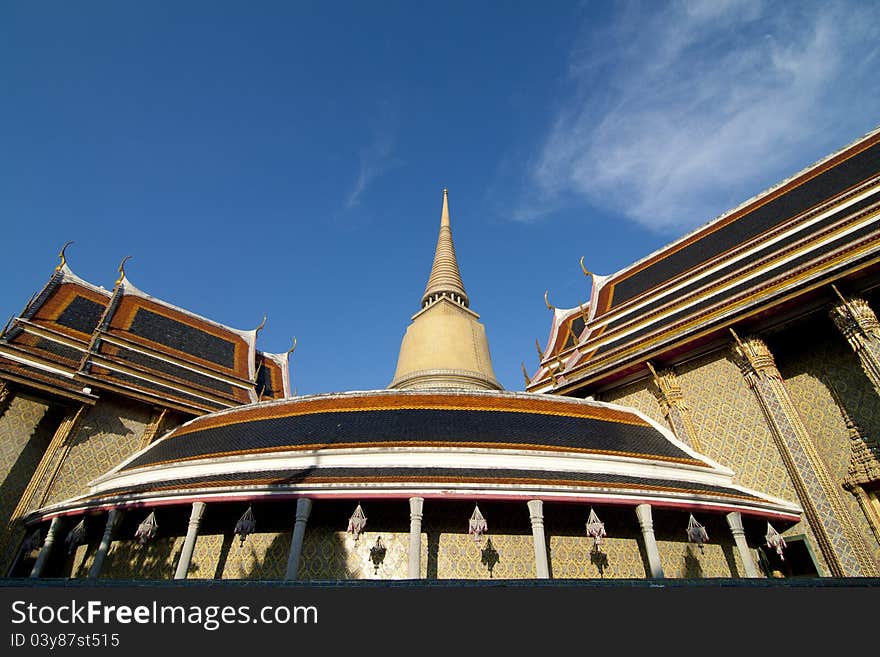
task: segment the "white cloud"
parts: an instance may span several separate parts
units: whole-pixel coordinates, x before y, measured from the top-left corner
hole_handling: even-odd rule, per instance
[[[392,140],[386,135],[377,135],[373,142],[361,150],[359,170],[355,183],[346,198],[345,206],[346,210],[350,210],[359,204],[361,197],[371,182],[390,168],[395,164],[392,154]]]
[[[402,163],[394,157],[394,136],[398,122],[397,103],[391,98],[384,98],[377,102],[370,118],[372,138],[368,144],[361,148],[359,155],[359,165],[355,181],[345,198],[344,207],[346,211],[351,210],[360,204],[363,195],[372,183],[391,168]]]
[[[878,54],[880,8],[867,4],[762,3],[758,0],[708,0],[688,3],[629,5],[605,28],[588,27],[573,54],[570,72],[571,92],[547,134],[531,173],[537,184],[541,202],[525,201],[518,215],[524,218],[541,214],[533,208],[554,206],[569,195],[621,213],[654,230],[675,231],[696,226],[862,134],[847,132],[880,123],[880,58]]]

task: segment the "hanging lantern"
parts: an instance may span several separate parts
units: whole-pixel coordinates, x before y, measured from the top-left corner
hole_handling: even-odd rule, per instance
[[[72,528],[65,538],[65,544],[68,549],[68,554],[73,553],[77,547],[85,541],[86,531],[84,523],[84,516],[77,525]]]
[[[387,550],[385,546],[381,540],[381,536],[378,536],[375,545],[370,548],[370,559],[374,565],[374,573],[377,574],[379,566],[384,560]]]
[[[367,519],[360,504],[358,504],[348,523],[347,531],[353,535],[355,541],[357,541],[361,532],[362,532],[366,525]]]
[[[767,533],[765,537],[767,543],[767,547],[775,549],[780,558],[784,561],[783,551],[787,546],[787,545],[782,535],[778,533],[768,521],[767,528]]]
[[[158,524],[155,516],[155,512],[151,512],[143,522],[138,527],[135,533],[135,537],[141,545],[144,545],[155,537],[158,529]]]
[[[243,545],[248,535],[254,532],[255,528],[255,521],[250,504],[245,512],[237,522],[234,530],[234,534],[239,536],[240,542],[240,547]]]
[[[600,521],[594,510],[591,507],[586,527],[586,535],[594,539],[594,546],[598,549],[602,538],[607,535],[605,530],[604,523]]]
[[[687,532],[688,540],[697,544],[701,552],[703,551],[703,544],[709,541],[708,535],[704,527],[690,514]]]
[[[469,521],[469,534],[474,536],[474,539],[477,544],[481,544],[482,535],[488,532],[488,528],[487,523],[480,511],[477,504],[475,505],[475,509]]]

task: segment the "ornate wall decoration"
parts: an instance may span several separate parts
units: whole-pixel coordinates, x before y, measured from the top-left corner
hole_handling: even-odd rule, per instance
[[[142,546],[135,539],[116,540],[112,543],[102,570],[101,579],[169,580],[173,578],[177,563],[184,540],[183,536],[171,537],[160,536]]]
[[[51,504],[86,492],[88,482],[111,469],[139,448],[144,431],[151,418],[151,408],[144,406],[114,401],[102,400],[81,418],[69,439],[70,447],[53,483],[45,498],[44,504]]]
[[[15,557],[19,545],[24,536],[24,529],[17,523],[10,525],[9,521],[51,439],[60,416],[56,409],[50,410],[50,403],[13,394],[5,411],[0,418],[0,480],[3,484],[0,488],[0,517],[3,529],[0,533],[0,574],[5,575]]]
[[[647,365],[652,374],[654,386],[654,392],[667,423],[672,429],[678,439],[693,447],[696,451],[701,451],[701,445],[691,418],[690,410],[686,402],[677,376],[673,368],[668,368],[657,370],[649,361]]]
[[[792,400],[809,434],[818,438],[812,441],[833,483],[841,489],[840,499],[858,534],[867,539],[873,538],[872,530],[855,496],[841,490],[848,476],[852,455],[851,439],[845,418],[834,398],[835,391],[846,413],[865,436],[880,435],[880,403],[872,386],[863,373],[855,355],[847,347],[846,343],[834,334],[831,327],[827,326],[827,333],[816,335],[816,327],[812,327],[810,332],[814,337],[811,349],[800,349],[790,355],[780,354],[779,367]],[[873,558],[880,569],[880,543],[875,540],[864,540]],[[832,536],[832,541],[841,539]]]
[[[630,384],[602,392],[596,399],[607,402],[622,405],[629,406],[638,410],[665,427],[669,427],[655,395],[651,391],[651,384],[648,377]]]
[[[845,297],[832,285],[838,299],[830,310],[830,315],[835,325],[846,340],[858,358],[862,369],[875,390],[876,394],[880,395],[880,324],[873,310],[865,299],[858,297]]]
[[[833,576],[871,576],[876,574],[875,565],[853,523],[840,494],[839,485],[833,481],[809,434],[794,404],[767,344],[756,336],[739,337],[734,333],[733,354],[761,406],[796,489],[801,504],[812,528],[820,549]]]
[[[290,548],[291,532],[259,532],[249,535],[243,545],[233,533],[200,535],[197,539],[188,578],[193,579],[238,579],[261,580],[283,580]]]

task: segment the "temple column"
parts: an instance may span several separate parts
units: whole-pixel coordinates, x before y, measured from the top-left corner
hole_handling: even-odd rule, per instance
[[[424,499],[419,497],[414,497],[409,499],[410,513],[410,535],[408,559],[408,577],[412,579],[418,579],[420,575],[421,539],[421,529]]]
[[[746,380],[756,396],[797,493],[800,501],[832,576],[877,576],[874,563],[861,537],[853,525],[838,491],[814,445],[791,399],[767,345],[759,337],[751,336],[741,339],[731,329],[734,339],[733,352]]]
[[[687,406],[676,374],[672,368],[656,370],[648,360],[647,365],[652,374],[656,390],[655,395],[662,411],[677,438],[697,451],[701,451],[701,447]]]
[[[291,546],[286,571],[285,580],[295,580],[298,574],[300,557],[301,555],[306,525],[312,505],[312,499],[303,497],[297,500],[295,523],[291,540]]]
[[[548,562],[545,535],[543,511],[543,502],[540,500],[532,500],[527,503],[529,512],[533,536],[533,543],[535,556],[536,572],[537,578],[549,579],[549,566]]]
[[[635,511],[640,525],[645,546],[650,571],[649,576],[653,578],[661,578],[665,577],[662,567],[660,556],[653,528],[652,511],[651,505],[647,504],[641,504],[636,507]]]
[[[846,425],[849,437],[850,449],[850,460],[847,475],[843,482],[843,487],[855,497],[869,525],[876,540],[880,544],[880,516],[878,512],[879,508],[871,499],[876,493],[869,494],[868,490],[873,489],[880,480],[880,445],[876,440],[862,435],[861,431],[857,425],[852,419],[835,393],[834,397]]]
[[[206,505],[204,502],[193,502],[192,508],[184,543],[174,577],[176,579],[186,579],[199,529],[200,524]]]
[[[830,315],[834,323],[850,345],[857,356],[864,371],[879,396],[880,394],[880,322],[866,300],[859,297],[844,297],[836,287],[831,285],[839,300],[830,308]]]
[[[106,556],[112,542],[113,534],[122,512],[118,509],[114,508],[109,511],[103,534],[87,577],[90,579],[98,579]]]
[[[39,578],[41,575],[50,554],[61,525],[61,518],[56,515],[52,520],[43,544],[35,563],[30,574],[30,578]]]
[[[755,563],[750,549],[747,543],[740,512],[731,512],[726,514],[726,519],[732,533],[745,570],[745,576],[748,578],[759,578],[760,574]]]

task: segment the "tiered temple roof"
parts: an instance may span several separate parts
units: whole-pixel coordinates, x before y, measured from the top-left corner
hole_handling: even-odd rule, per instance
[[[256,349],[257,329],[245,331],[230,328],[148,295],[133,285],[123,271],[111,292],[87,282],[74,274],[63,259],[47,284],[8,325],[0,337],[0,371],[12,380],[83,401],[95,401],[103,389],[196,415],[265,399],[285,398],[290,392],[287,354],[264,354]]]
[[[735,323],[758,321],[772,309],[775,322],[827,301],[829,284],[845,286],[857,277],[877,276],[880,248],[880,130],[875,130],[856,142],[638,262],[610,276],[597,276],[584,269],[592,284],[590,299],[581,306],[564,310],[555,309],[549,338],[541,353],[539,368],[529,379],[526,390],[569,392],[588,384],[601,384],[624,378],[642,369],[644,361],[663,352],[665,358],[728,338],[727,328]]]

